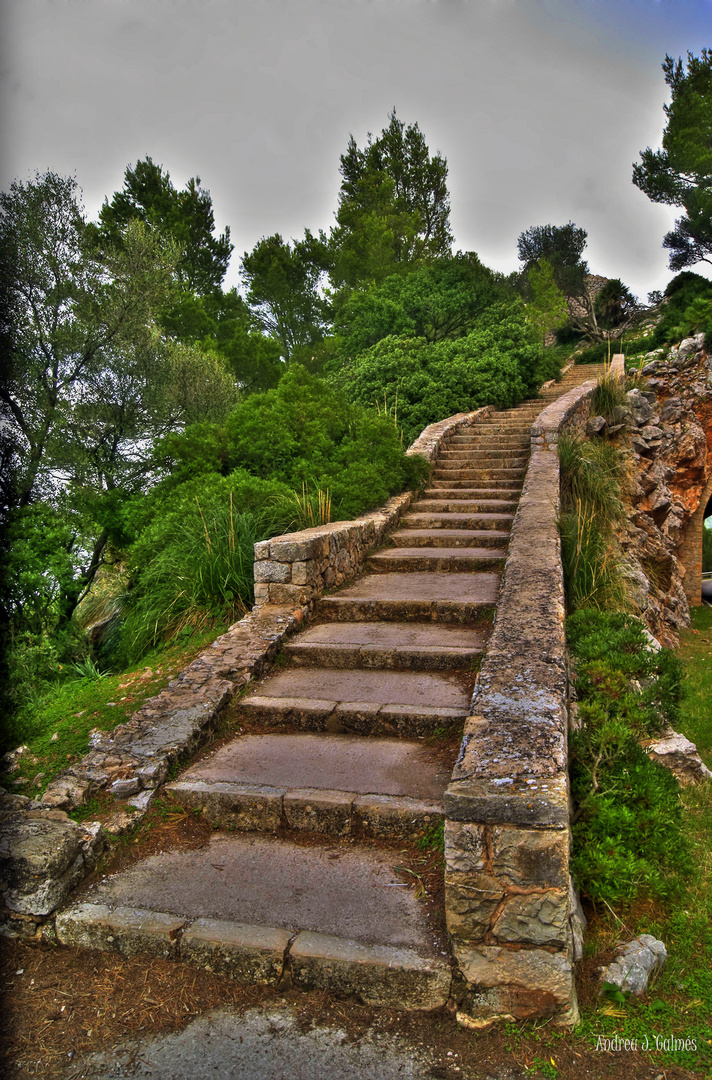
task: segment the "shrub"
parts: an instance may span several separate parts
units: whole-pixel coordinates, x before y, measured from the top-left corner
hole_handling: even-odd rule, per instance
[[[682,685],[682,669],[677,658],[666,650],[652,651],[641,622],[628,614],[578,611],[566,620],[567,639],[574,656],[579,728],[571,735],[571,786],[574,805],[572,873],[581,889],[594,901],[613,903],[645,896],[666,900],[678,890],[681,878],[691,869],[691,858],[681,832],[682,811],[677,780],[669,771],[649,759],[638,743],[641,738],[659,733],[662,726],[677,717]]]
[[[506,409],[531,394],[543,380],[541,369],[541,350],[536,333],[525,321],[522,305],[516,304],[491,309],[478,319],[474,329],[460,339],[429,342],[422,338],[387,337],[343,367],[335,377],[350,399],[371,407],[378,406],[392,413],[410,442],[425,426],[455,413],[470,411],[486,404]]]

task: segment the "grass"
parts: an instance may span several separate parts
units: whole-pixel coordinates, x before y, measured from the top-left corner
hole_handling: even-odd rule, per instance
[[[90,748],[89,736],[94,727],[107,732],[128,720],[144,701],[156,694],[226,627],[180,638],[145,657],[141,666],[127,672],[96,678],[92,676],[73,676],[57,681],[45,694],[23,710],[15,720],[15,745],[24,744],[29,749],[18,758],[18,770],[2,777],[2,784],[13,793],[39,797],[53,778],[88,752]]]

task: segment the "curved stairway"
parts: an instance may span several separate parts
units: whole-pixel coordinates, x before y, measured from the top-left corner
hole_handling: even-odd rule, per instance
[[[433,467],[430,483],[356,581],[319,600],[311,623],[286,645],[281,663],[240,701],[237,737],[198,761],[166,788],[173,800],[202,811],[218,829],[204,850],[156,855],[100,884],[80,903],[59,917],[73,941],[97,947],[154,951],[252,981],[354,992],[367,1002],[401,1008],[436,1008],[447,1002],[451,976],[442,916],[412,888],[418,873],[402,866],[413,842],[432,835],[443,814],[443,795],[451,773],[443,747],[454,746],[469,708],[477,667],[492,621],[511,527],[528,462],[531,423],[546,405],[591,376],[592,369],[574,369],[533,401],[488,416],[447,441]]]

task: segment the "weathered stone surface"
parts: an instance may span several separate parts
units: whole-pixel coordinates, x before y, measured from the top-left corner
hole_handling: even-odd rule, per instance
[[[293,934],[289,930],[264,926],[255,926],[218,919],[198,919],[193,922],[183,934],[180,944],[180,958],[219,974],[227,975],[241,982],[267,984],[279,981],[284,968],[284,957]]]
[[[550,890],[545,893],[532,893],[515,895],[506,899],[492,926],[492,932],[499,941],[524,944],[565,947],[568,943],[570,934],[569,921],[569,903],[568,890]]]
[[[57,914],[56,929],[58,940],[63,944],[115,952],[127,957],[146,954],[163,958],[175,958],[177,950],[179,933],[186,924],[186,919],[151,910],[120,906],[113,908],[102,904],[82,903]]]
[[[272,831],[278,829],[281,823],[284,790],[266,785],[252,785],[223,782],[180,781],[170,785],[167,793],[181,805],[193,808],[201,808],[210,822],[223,827],[243,830]]]
[[[288,825],[293,828],[335,835],[348,835],[352,827],[353,801],[355,797],[353,793],[320,789],[296,789],[285,794],[284,803],[284,812]]]
[[[495,1011],[500,1008],[515,1018],[522,1018],[533,1015],[552,1015],[568,1008],[574,995],[572,964],[565,954],[548,952],[542,949],[525,949],[513,950],[502,947],[485,945],[469,946],[455,942],[454,951],[462,972],[469,984],[477,991],[494,989],[499,991],[499,1000],[494,999]]]
[[[0,824],[0,878],[4,884],[4,902],[9,909],[22,914],[43,916],[52,912],[93,867],[98,853],[103,848],[104,838],[100,826],[87,827],[42,811],[32,811],[28,813],[15,813]]]
[[[566,887],[568,876],[568,832],[563,830],[530,829],[524,830],[513,827],[493,827],[491,835],[493,873],[510,885],[521,887],[562,889]]]
[[[451,872],[447,875],[445,888],[447,929],[453,938],[471,942],[481,941],[490,928],[492,918],[504,896],[504,884],[490,874],[476,873]]]
[[[601,972],[601,983],[608,982],[616,985],[635,996],[641,996],[647,988],[649,980],[664,966],[667,958],[667,951],[663,943],[650,935],[644,934],[620,947],[616,960]]]
[[[445,811],[448,818],[457,821],[468,821],[495,824],[542,826],[564,829],[568,826],[568,789],[566,775],[529,782],[506,776],[493,781],[471,780],[454,780],[445,792]],[[514,759],[513,766],[518,764]]]
[[[439,821],[442,815],[442,804],[395,796],[371,795],[361,795],[354,801],[353,812],[363,834],[367,836],[389,838],[416,838]]]
[[[290,964],[293,982],[302,988],[322,988],[349,994],[356,993],[365,1004],[395,1008],[432,1010],[443,1007],[449,997],[451,978],[450,968],[445,960],[422,956],[409,949],[359,943],[318,933],[301,932],[290,948]]]

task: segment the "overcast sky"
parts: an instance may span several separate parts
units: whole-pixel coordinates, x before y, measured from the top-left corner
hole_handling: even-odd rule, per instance
[[[632,165],[642,148],[660,145],[667,91],[660,65],[666,53],[679,57],[712,45],[712,0],[2,0],[0,85],[4,135],[0,187],[46,169],[77,176],[89,217],[95,217],[104,198],[121,188],[126,165],[148,155],[168,169],[177,188],[197,174],[211,193],[218,227],[230,226],[235,249],[226,283],[239,284],[239,257],[266,234],[300,237],[304,229],[330,228],[340,181],[338,162],[351,133],[362,146],[368,131],[379,134],[393,105],[402,121],[418,123],[431,149],[447,157],[456,248],[475,250],[487,265],[507,272],[517,267],[516,236],[531,225],[572,221],[588,231],[587,257],[592,271],[621,278],[642,298],[671,279],[661,241],[676,214],[652,203],[631,184]]]

